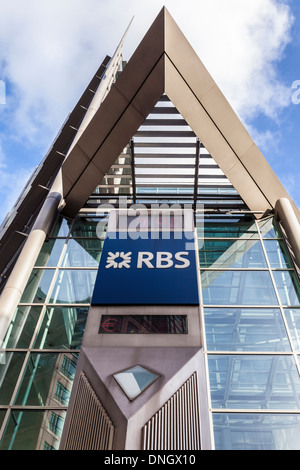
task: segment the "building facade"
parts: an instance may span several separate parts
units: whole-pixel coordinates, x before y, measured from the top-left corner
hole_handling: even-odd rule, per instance
[[[122,60],[123,37],[113,57],[106,57],[1,228],[0,367],[0,450],[38,449],[53,450],[286,450],[300,449],[300,244],[299,211],[203,65],[164,7],[127,64]]]

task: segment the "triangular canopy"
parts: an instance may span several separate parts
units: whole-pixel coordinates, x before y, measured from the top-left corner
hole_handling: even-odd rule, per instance
[[[109,170],[163,95],[167,96],[213,158],[216,163],[237,191],[249,209],[262,214],[275,209],[276,201],[280,198],[289,198],[297,216],[300,221],[299,211],[237,116],[204,66],[164,6],[159,14],[82,135],[72,149],[62,167],[63,185],[65,205],[63,212],[66,216],[74,217]]]

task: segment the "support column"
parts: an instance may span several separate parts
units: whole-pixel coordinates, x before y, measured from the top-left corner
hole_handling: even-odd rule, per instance
[[[35,263],[47,235],[54,221],[59,205],[62,200],[62,177],[60,171],[47,197],[28,237],[0,298],[0,346],[5,336],[8,327],[13,317]]]
[[[280,198],[276,203],[275,209],[277,217],[280,221],[286,233],[293,251],[296,262],[300,268],[300,225],[290,202],[287,198]]]

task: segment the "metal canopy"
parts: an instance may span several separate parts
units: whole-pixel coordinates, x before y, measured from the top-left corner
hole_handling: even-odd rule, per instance
[[[94,191],[84,206],[84,210],[97,208],[102,204],[107,203],[118,206],[120,197],[127,198],[127,204],[140,203],[148,206],[152,203],[171,203],[188,204],[195,209],[204,203],[206,209],[242,210],[248,209],[244,202],[211,156],[166,95],[163,95],[133,137],[130,142]]]
[[[158,183],[154,186],[148,175],[150,167],[147,154],[156,151],[155,162],[160,163],[161,154],[165,154],[165,148],[170,150],[166,158],[175,165],[189,164],[186,156],[183,163],[179,163],[174,155],[180,147],[183,151],[181,156],[192,153],[195,160],[197,139],[207,151],[223,174],[215,175],[213,168],[185,167],[186,174],[181,175],[182,188],[191,192],[195,203],[196,183],[201,194],[203,181],[218,179],[220,184],[229,181],[250,210],[263,213],[274,210],[277,199],[284,197],[290,200],[299,219],[300,215],[298,210],[242,124],[192,48],[167,11],[163,8],[105,99],[91,122],[62,166],[65,205],[64,214],[72,218],[84,205],[99,184],[104,179],[104,186],[115,194],[117,189],[128,193],[130,180],[133,198],[137,200],[143,187],[143,197],[146,197],[145,188],[162,191],[163,187],[174,190],[176,176],[171,176],[171,168],[165,166],[168,183],[164,180],[163,172],[157,167],[152,167],[152,180]],[[130,168],[122,167],[122,178],[108,174],[113,166],[115,170],[117,164],[128,164]],[[174,107],[168,106],[166,122],[161,121],[161,110],[169,98]],[[124,161],[117,161],[124,148],[131,149],[132,159],[123,155]],[[174,127],[172,120],[179,111],[181,117]],[[157,142],[158,138],[172,140],[168,142]],[[165,126],[164,130],[157,131],[156,126]],[[205,165],[213,164],[208,156]],[[134,173],[133,186],[130,174],[133,169]],[[143,139],[148,139],[146,152]],[[195,168],[199,171],[195,181]],[[180,138],[188,141],[177,141],[180,132]],[[173,171],[182,169],[173,166]]]

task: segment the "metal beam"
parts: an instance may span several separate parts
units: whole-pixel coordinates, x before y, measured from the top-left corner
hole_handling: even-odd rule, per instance
[[[197,137],[196,148],[195,163],[194,190],[194,199],[193,208],[195,211],[196,207],[198,194],[198,180],[199,172],[200,152],[200,141]]]
[[[135,164],[134,145],[134,139],[131,139],[130,144],[131,165],[132,183],[132,189],[133,193],[132,195],[133,199],[133,203],[135,203],[136,199],[136,187],[135,168]]]

